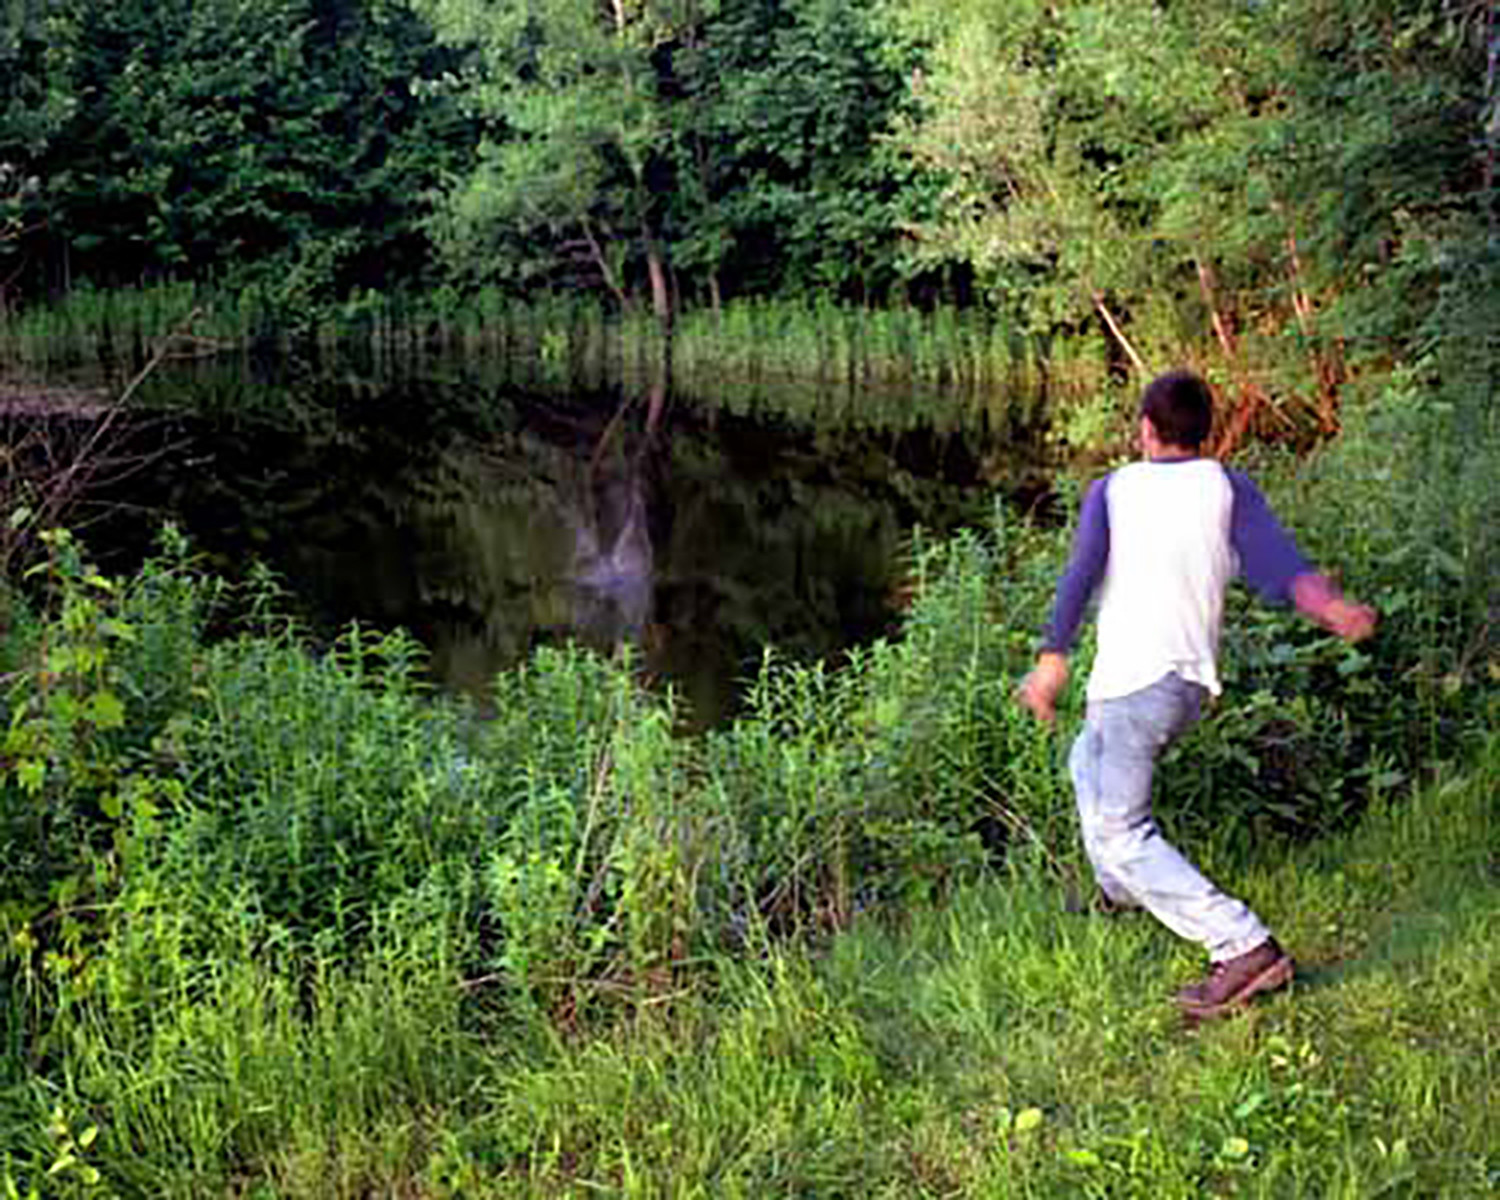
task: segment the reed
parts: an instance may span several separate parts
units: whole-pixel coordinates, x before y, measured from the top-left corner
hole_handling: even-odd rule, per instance
[[[656,377],[663,354],[662,331],[650,313],[638,307],[619,314],[587,296],[543,293],[521,301],[491,288],[463,295],[446,289],[421,297],[360,294],[334,306],[293,313],[265,288],[163,283],[134,289],[76,289],[50,305],[29,307],[0,325],[0,363],[17,372],[105,371],[137,366],[189,311],[198,311],[193,331],[197,353],[222,354],[253,345],[286,349],[311,343],[325,360],[356,353],[391,362],[429,354],[476,356],[502,363],[508,380],[542,388],[637,386]],[[671,348],[674,384],[680,393],[714,402],[728,394],[747,407],[777,409],[788,387],[827,397],[819,415],[796,408],[796,416],[858,414],[876,395],[882,421],[920,422],[979,405],[995,411],[1033,405],[1042,377],[1067,380],[1060,398],[1086,391],[1100,379],[1085,366],[1100,352],[1098,346],[1044,348],[979,310],[867,309],[816,296],[810,299],[741,299],[720,308],[686,310],[675,319]]]

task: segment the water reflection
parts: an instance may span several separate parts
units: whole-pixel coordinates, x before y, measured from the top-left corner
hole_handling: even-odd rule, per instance
[[[752,418],[674,397],[661,379],[635,391],[528,393],[472,383],[458,370],[389,379],[318,374],[275,384],[258,378],[259,407],[232,402],[232,381],[196,373],[175,379],[174,402],[204,414],[187,422],[188,444],[130,494],[131,512],[176,518],[221,569],[236,574],[253,554],[282,572],[315,627],[330,630],[352,618],[411,629],[430,648],[434,673],[447,686],[482,696],[494,674],[545,643],[580,637],[602,650],[633,640],[649,673],[675,687],[700,723],[722,718],[765,644],[797,659],[823,658],[893,628],[892,596],[905,540],[916,522],[938,531],[987,512],[995,479],[985,468],[998,454],[994,431],[838,429],[757,415]]]
[[[577,488],[578,502],[569,510],[574,543],[569,578],[574,590],[574,626],[596,646],[612,647],[626,641],[640,642],[651,623],[655,590],[654,553],[648,519],[647,484],[649,461],[665,407],[666,385],[662,379],[651,388],[643,436],[634,445],[625,421],[630,405],[624,404],[601,436]]]

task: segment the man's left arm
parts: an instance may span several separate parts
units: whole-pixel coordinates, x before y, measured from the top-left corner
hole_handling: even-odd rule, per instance
[[[1303,556],[1289,533],[1280,524],[1259,489],[1241,472],[1227,470],[1233,493],[1230,539],[1247,581],[1263,598],[1273,603],[1290,603],[1322,627],[1348,641],[1357,642],[1373,634],[1376,622],[1375,609],[1346,599],[1334,582],[1325,574],[1314,569]]]

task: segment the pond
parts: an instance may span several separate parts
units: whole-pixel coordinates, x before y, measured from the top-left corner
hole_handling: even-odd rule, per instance
[[[109,489],[109,520],[87,537],[92,551],[119,565],[140,556],[163,520],[175,521],[213,568],[234,577],[257,558],[282,576],[299,616],[324,634],[351,620],[411,630],[430,652],[432,671],[443,686],[482,698],[493,675],[548,642],[577,638],[602,649],[633,641],[647,676],[675,689],[695,725],[723,720],[766,646],[795,660],[825,659],[894,630],[899,620],[904,561],[915,527],[938,533],[987,517],[998,493],[1024,501],[1041,488],[1040,438],[1018,405],[995,411],[951,396],[877,393],[849,382],[810,386],[773,381],[724,381],[721,388],[672,389],[664,381],[583,379],[473,351],[374,357],[322,351],[313,358],[218,358],[164,365],[138,393],[136,444],[145,466]]]

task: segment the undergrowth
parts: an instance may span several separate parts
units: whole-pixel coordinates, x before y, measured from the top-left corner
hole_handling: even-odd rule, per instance
[[[1270,916],[1310,967],[1294,1001],[1195,1040],[1180,1037],[1156,999],[1199,964],[1149,922],[1104,929],[1060,914],[1058,896],[1083,881],[1059,736],[1035,728],[1012,701],[1066,551],[1066,536],[1010,518],[911,551],[914,600],[901,634],[826,665],[793,665],[767,655],[733,724],[687,736],[669,697],[643,690],[630,662],[554,647],[497,680],[492,720],[429,690],[412,640],[354,626],[324,650],[310,649],[263,578],[240,596],[200,572],[177,537],[132,580],[104,579],[64,533],[6,597],[4,762],[0,793],[0,1188],[10,1195],[1019,1194],[1468,1194],[1496,1176],[1494,1117],[1473,1099],[1494,1086],[1496,705],[1500,667],[1492,632],[1499,569],[1487,490],[1499,458],[1493,413],[1441,408],[1412,376],[1352,417],[1349,435],[1308,464],[1262,464],[1273,498],[1310,553],[1385,614],[1374,644],[1351,651],[1283,614],[1235,602],[1225,637],[1230,694],[1163,766],[1163,820]],[[1432,454],[1456,438],[1465,434],[1434,483]],[[1061,724],[1079,717],[1075,687]]]

